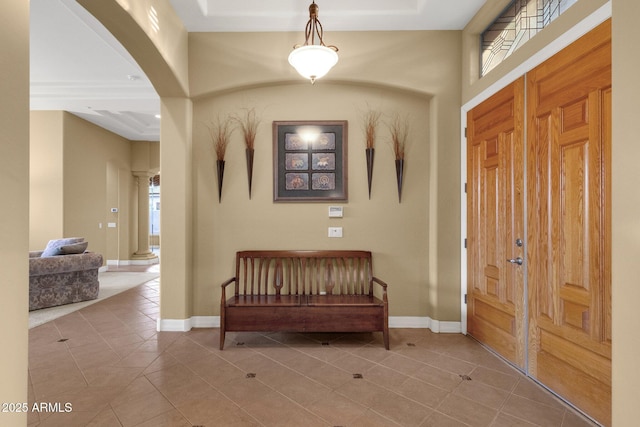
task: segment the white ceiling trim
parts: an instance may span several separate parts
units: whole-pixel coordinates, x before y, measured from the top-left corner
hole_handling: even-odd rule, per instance
[[[154,99],[158,98],[157,94],[154,89],[150,86],[121,85],[103,82],[95,82],[91,83],[85,82],[34,82],[30,84],[31,97],[39,97],[56,96],[66,98],[71,98],[76,97],[87,98],[87,94],[90,94],[89,98],[122,99],[137,99],[139,98]]]
[[[336,31],[361,31],[428,30],[460,30],[487,0],[350,0],[318,0],[319,18],[327,30]],[[261,0],[228,1],[212,0],[169,0],[189,32],[250,32],[301,31],[309,17],[308,8],[311,0],[304,2],[297,0],[272,0],[268,2]]]
[[[116,112],[101,110],[95,111],[98,115],[114,120],[131,130],[137,133],[152,133],[153,130],[159,130],[159,121],[154,119],[152,115],[147,115],[129,111],[120,111]]]
[[[159,141],[158,136],[160,132],[160,120],[156,118],[153,113],[145,114],[135,111],[120,111],[113,109],[107,110],[93,110],[86,112],[75,112],[73,114],[86,120],[94,124],[130,140]]]

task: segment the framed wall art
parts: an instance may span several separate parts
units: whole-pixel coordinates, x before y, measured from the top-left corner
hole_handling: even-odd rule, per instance
[[[347,201],[347,121],[273,121],[274,167],[274,202],[298,202]]]

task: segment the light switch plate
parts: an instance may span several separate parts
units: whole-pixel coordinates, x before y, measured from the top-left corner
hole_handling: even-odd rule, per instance
[[[333,237],[340,238],[343,236],[343,232],[342,227],[329,227],[328,230],[328,237]]]

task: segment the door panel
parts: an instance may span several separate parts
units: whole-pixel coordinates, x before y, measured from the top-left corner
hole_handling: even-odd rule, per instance
[[[607,189],[609,168],[608,156],[611,113],[611,64],[610,23],[606,23],[527,74],[528,148],[527,158],[528,206],[529,373],[604,424],[610,424],[611,396],[610,284],[608,264],[610,256],[608,225],[609,193]]]
[[[468,183],[467,201],[468,207],[468,332],[477,339],[486,344],[520,368],[525,369],[525,347],[523,267],[509,263],[506,259],[524,258],[524,247],[516,245],[516,239],[524,239],[523,214],[524,189],[523,184],[523,135],[524,79],[521,78],[469,112],[467,123]]]
[[[611,425],[611,211],[610,180],[611,158],[611,28],[609,20],[526,75],[527,127],[526,166],[523,157],[524,82],[518,80],[469,112],[467,145],[468,209],[468,332],[527,372],[531,376],[605,425]],[[514,242],[525,230],[521,219],[527,217],[527,248],[514,246]],[[526,168],[527,211],[523,210],[523,177]],[[505,261],[520,256],[527,259],[523,267]],[[525,268],[527,289],[523,291]],[[525,310],[529,327],[525,332]]]

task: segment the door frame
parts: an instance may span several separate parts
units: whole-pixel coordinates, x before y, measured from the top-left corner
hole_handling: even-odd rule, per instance
[[[460,198],[460,228],[461,232],[460,253],[460,263],[461,291],[460,295],[461,319],[461,332],[467,335],[467,306],[465,302],[465,295],[467,291],[467,252],[465,246],[465,240],[467,236],[467,207],[465,187],[467,180],[467,141],[465,135],[465,130],[467,126],[467,113],[481,103],[515,80],[553,56],[608,19],[612,17],[612,7],[610,1],[575,25],[570,29],[493,83],[461,107],[460,150],[460,175],[461,179]]]

